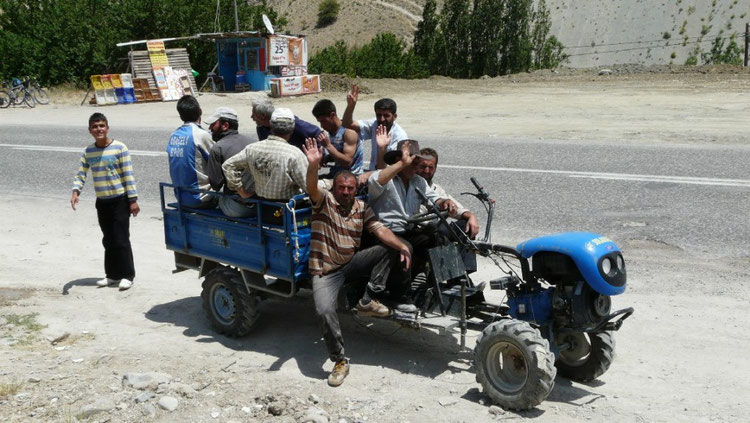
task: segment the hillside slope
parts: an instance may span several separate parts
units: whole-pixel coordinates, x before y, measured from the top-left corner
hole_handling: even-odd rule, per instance
[[[682,64],[698,46],[698,53],[710,50],[713,39],[722,31],[725,38],[730,34],[737,33],[737,42],[742,48],[745,23],[750,21],[750,0],[664,0],[660,2],[649,0],[578,1],[573,0],[546,0],[552,19],[551,32],[563,42],[570,57],[568,65],[575,67],[603,66],[621,63],[660,64]],[[268,4],[288,16],[288,30],[307,35],[311,53],[343,39],[350,45],[360,45],[372,39],[375,34],[386,31],[393,32],[410,44],[417,24],[420,19],[424,0],[339,0],[341,8],[337,22],[325,28],[316,28],[318,0],[269,0]]]

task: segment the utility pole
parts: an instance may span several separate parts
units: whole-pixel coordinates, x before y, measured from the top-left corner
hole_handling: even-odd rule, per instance
[[[234,14],[235,28],[235,32],[239,32],[238,13],[237,5],[237,1],[235,0],[233,1],[234,9]]]
[[[746,23],[745,40],[744,62],[744,67],[748,67],[748,58],[750,47],[750,23]]]

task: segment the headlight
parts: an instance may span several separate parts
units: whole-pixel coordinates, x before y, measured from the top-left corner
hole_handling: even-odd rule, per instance
[[[619,255],[617,257],[617,267],[620,272],[623,272],[625,268],[623,256]]]
[[[612,264],[613,264],[610,258],[606,257],[602,260],[601,265],[602,271],[605,275],[609,275],[612,269]]]

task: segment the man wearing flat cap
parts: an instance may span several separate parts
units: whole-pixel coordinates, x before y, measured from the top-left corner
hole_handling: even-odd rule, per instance
[[[219,197],[219,207],[226,216],[233,217],[250,217],[256,214],[255,205],[251,203],[246,203],[238,196],[236,192],[227,186],[222,166],[226,160],[242,151],[246,146],[253,142],[253,139],[238,132],[239,123],[236,111],[228,107],[218,107],[213,114],[203,120],[208,127],[216,144],[212,147],[208,164],[208,175],[211,188],[217,191],[223,190],[224,195]],[[247,191],[253,191],[250,174],[246,170],[243,174],[243,188]]]
[[[398,142],[396,150],[386,152],[383,158],[387,168],[373,172],[368,181],[369,204],[380,220],[410,247],[413,257],[411,269],[393,268],[389,278],[389,284],[392,296],[401,296],[397,299],[399,311],[416,312],[408,292],[412,273],[417,274],[423,270],[427,260],[427,249],[435,246],[437,241],[433,230],[422,231],[407,223],[407,219],[418,212],[423,201],[416,190],[423,192],[428,199],[436,202],[439,207],[455,213],[456,205],[452,200],[439,196],[417,172],[420,158],[420,149],[417,141],[408,139]]]
[[[206,172],[210,151],[214,143],[209,133],[199,126],[202,112],[197,100],[192,95],[185,95],[177,101],[177,110],[183,123],[170,137],[166,149],[168,155],[171,180],[175,186],[190,188],[196,191],[180,191],[180,201],[184,206],[198,208],[211,208],[216,206],[216,198],[207,192],[200,192],[196,190],[208,191],[210,187],[208,176]]]
[[[250,144],[239,153],[225,161],[222,167],[225,175],[227,186],[238,193],[242,198],[248,198],[254,194],[266,200],[285,202],[295,195],[301,193],[306,185],[306,175],[308,164],[305,154],[298,148],[289,144],[288,140],[294,130],[295,118],[291,110],[286,108],[277,108],[273,113],[270,120],[271,132],[267,139]],[[255,193],[246,191],[242,185],[242,174],[245,170],[249,170],[254,184]]]

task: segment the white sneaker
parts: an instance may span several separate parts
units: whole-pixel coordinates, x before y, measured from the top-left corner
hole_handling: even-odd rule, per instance
[[[119,290],[121,291],[126,290],[132,287],[133,283],[132,281],[126,279],[122,279],[119,283]]]
[[[108,278],[104,278],[104,279],[99,280],[96,282],[96,286],[103,287],[111,285],[116,285],[121,283],[121,280],[116,280]]]

